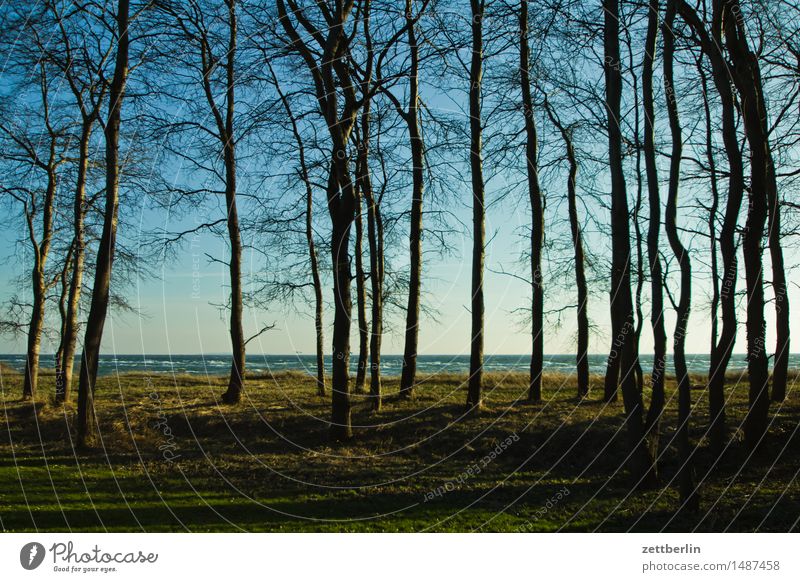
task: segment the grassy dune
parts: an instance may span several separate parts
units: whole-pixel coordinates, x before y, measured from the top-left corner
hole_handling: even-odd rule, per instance
[[[662,426],[661,490],[633,493],[624,465],[625,438],[621,403],[600,403],[601,378],[594,378],[595,393],[584,401],[576,399],[573,379],[553,374],[545,378],[543,404],[525,404],[527,378],[521,374],[486,374],[486,409],[477,415],[464,417],[465,376],[440,374],[425,378],[413,402],[397,400],[398,379],[385,381],[386,404],[379,416],[371,412],[366,395],[354,395],[354,441],[334,447],[327,442],[328,399],[316,397],[313,379],[297,372],[249,378],[244,403],[235,407],[217,404],[226,380],[213,377],[131,374],[102,378],[96,395],[102,440],[94,450],[74,452],[69,431],[75,405],[64,408],[52,405],[53,376],[44,373],[37,402],[20,402],[21,377],[5,368],[1,372],[3,429],[0,441],[0,529],[11,531],[49,530],[168,531],[625,531],[693,530],[706,531],[788,531],[800,517],[800,486],[796,480],[800,459],[800,399],[794,389],[783,406],[772,405],[770,436],[762,458],[748,460],[736,430],[726,456],[718,463],[709,456],[702,437],[708,414],[701,377],[696,379],[693,438],[699,445],[696,473],[701,484],[702,509],[699,514],[676,513],[677,495],[672,483],[676,467],[675,449],[670,444],[676,421],[674,381],[668,381],[668,408]],[[747,385],[733,375],[729,384],[728,422],[736,428],[745,416]]]

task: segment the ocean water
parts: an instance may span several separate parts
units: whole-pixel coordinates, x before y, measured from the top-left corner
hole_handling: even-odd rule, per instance
[[[224,375],[230,372],[230,356],[222,354],[167,355],[118,354],[100,356],[99,375],[132,372],[142,372],[211,375]],[[258,373],[286,370],[295,370],[315,373],[315,356],[310,354],[281,355],[249,354],[247,358],[248,371]],[[469,354],[463,355],[422,355],[418,357],[418,371],[424,374],[443,372],[463,373],[469,370]],[[484,369],[488,371],[517,371],[524,372],[529,369],[530,355],[486,355]],[[575,372],[575,354],[545,355],[545,370],[570,374]],[[386,375],[399,375],[401,371],[402,355],[382,355],[381,371]],[[690,372],[707,374],[709,365],[709,354],[689,354],[687,359]],[[0,354],[0,362],[18,370],[24,369],[25,356],[20,354]],[[604,374],[607,356],[603,354],[593,354],[588,356],[591,373]],[[745,354],[734,354],[729,365],[729,371],[746,370]],[[641,355],[640,360],[645,373],[652,368],[653,355]],[[54,365],[53,355],[41,355],[40,366],[51,369]],[[800,368],[800,354],[791,354],[790,367]],[[357,358],[357,354],[350,359],[351,371],[355,373]],[[672,362],[668,359],[667,368],[669,374],[673,371]],[[330,370],[330,359],[326,357],[326,368]],[[76,370],[80,361],[76,361]]]

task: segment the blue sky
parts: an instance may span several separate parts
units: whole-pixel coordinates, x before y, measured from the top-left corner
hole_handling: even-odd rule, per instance
[[[112,313],[106,326],[103,351],[123,353],[228,353],[227,315],[214,306],[225,301],[228,277],[223,264],[209,262],[204,253],[220,258],[225,256],[224,242],[206,233],[177,252],[176,258],[148,265],[157,276],[137,279],[125,292],[139,313]],[[515,310],[526,307],[531,290],[518,279],[493,272],[501,268],[525,275],[525,267],[519,263],[529,213],[523,187],[518,192],[488,207],[487,220],[486,299],[486,352],[502,354],[521,354],[529,351],[530,335]],[[426,354],[468,354],[470,321],[469,311],[471,239],[463,229],[449,237],[456,252],[442,260],[426,245],[423,303],[436,312],[436,318],[422,317],[420,351]],[[267,310],[247,308],[244,325],[248,336],[268,323],[277,326],[248,345],[250,353],[311,353],[314,348],[314,328],[310,310],[300,305],[274,305]],[[147,209],[147,204],[132,209],[123,205],[124,223],[119,234],[129,248],[136,248],[152,229],[180,230],[192,219],[217,220],[222,211],[218,203],[199,206],[179,219],[164,210]],[[4,229],[0,237],[0,260],[5,276],[0,283],[0,303],[17,291],[15,280],[29,268],[30,257],[12,242],[17,234]],[[708,352],[710,330],[703,279],[694,281],[694,307],[687,344],[688,352]],[[574,350],[574,309],[564,313],[561,328],[552,321],[546,327],[545,348],[548,353],[568,353]],[[608,297],[604,291],[595,289],[590,296],[590,316],[600,331],[591,337],[590,352],[607,352]],[[436,94],[433,88],[422,87],[428,107],[463,116],[464,104],[463,90]],[[470,224],[471,198],[464,182],[457,181],[446,204],[457,223]],[[383,353],[403,352],[403,316],[398,312],[388,323]],[[546,280],[546,309],[555,309],[575,302],[574,288],[559,288]],[[556,201],[563,196],[563,179],[556,174],[548,185],[548,222],[567,209]],[[25,339],[0,336],[0,353],[22,352]],[[587,247],[604,257],[609,241],[595,234],[587,238]],[[263,256],[251,254],[245,256],[245,274],[263,270]],[[326,346],[330,346],[331,293],[329,277],[326,281]],[[488,184],[487,200],[496,200],[505,185],[499,175]],[[604,210],[588,202],[592,219],[601,224],[607,219]],[[641,352],[652,351],[648,320],[644,325]],[[277,182],[268,182],[266,195],[286,196]],[[768,345],[773,343],[771,306],[767,305]],[[328,221],[321,203],[316,206],[322,233]],[[684,241],[702,256],[707,241]],[[588,147],[604,148],[604,136],[594,134]],[[796,286],[790,286],[790,302],[799,306],[800,295]],[[543,150],[561,145],[546,145],[553,137],[542,129]],[[395,268],[402,269],[407,252],[400,248]],[[792,327],[798,328],[800,308],[793,309]],[[741,329],[735,351],[744,351],[744,335]],[[43,352],[53,352],[53,341],[44,340]],[[787,248],[787,264],[794,265],[795,253]],[[667,313],[668,330],[672,329],[674,318],[672,310]],[[633,196],[635,186],[628,177],[629,198]],[[406,208],[408,201],[401,197],[396,203]],[[92,263],[87,264],[87,276],[91,276]],[[769,269],[768,256],[765,252],[765,269]],[[318,252],[328,252],[323,242]],[[549,125],[540,119],[540,128]],[[681,221],[687,220],[682,208]],[[579,188],[584,176],[579,174]]]

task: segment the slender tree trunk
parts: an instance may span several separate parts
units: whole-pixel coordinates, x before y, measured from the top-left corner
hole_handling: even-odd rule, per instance
[[[772,269],[772,284],[775,301],[776,325],[776,343],[772,382],[772,401],[777,402],[783,402],[786,397],[790,350],[790,326],[788,289],[781,240],[781,224],[779,195],[777,189],[774,164],[769,160],[767,170],[767,190],[769,209],[768,240]]]
[[[333,155],[334,165],[329,195],[332,221],[331,251],[334,268],[334,302],[335,308],[333,334],[332,375],[332,410],[330,436],[333,441],[344,441],[352,438],[351,417],[351,401],[349,381],[350,333],[352,305],[351,293],[349,245],[350,230],[355,211],[353,187],[346,164],[346,146],[341,142],[334,148]]]
[[[571,131],[562,124],[546,99],[545,108],[551,121],[559,131],[564,142],[569,169],[567,185],[568,214],[573,244],[577,294],[577,354],[576,361],[577,367],[578,397],[586,397],[589,392],[589,368],[588,355],[589,333],[588,304],[588,287],[585,271],[585,254],[583,246],[583,236],[578,211],[577,188],[576,184],[578,165],[574,149]]]
[[[63,402],[63,395],[64,391],[63,380],[63,368],[66,339],[67,317],[67,305],[69,293],[69,277],[72,265],[72,257],[74,253],[74,244],[71,244],[64,259],[61,271],[59,275],[59,285],[60,289],[58,301],[59,321],[60,321],[59,332],[59,344],[56,351],[54,360],[55,366],[55,396],[56,402]]]
[[[356,201],[357,209],[355,213],[355,225],[356,229],[355,244],[356,286],[358,323],[359,327],[359,353],[354,391],[359,392],[364,392],[369,355],[369,330],[366,312],[366,284],[363,263],[363,242],[362,195],[359,190],[358,183],[356,183],[357,197]]]
[[[635,209],[632,218],[634,229],[633,235],[636,246],[636,280],[634,300],[635,310],[635,331],[633,337],[634,347],[636,354],[634,373],[637,389],[642,393],[644,385],[644,375],[640,360],[638,356],[641,336],[644,327],[643,298],[643,291],[645,282],[643,240],[641,229],[640,218],[642,202],[642,182],[640,162],[637,158],[637,189]],[[637,157],[640,158],[641,145],[636,144]]]
[[[531,284],[532,288],[531,321],[532,346],[528,400],[536,402],[541,400],[542,377],[544,358],[544,291],[541,260],[544,237],[544,203],[538,175],[538,139],[535,123],[529,72],[530,58],[528,35],[528,0],[521,0],[519,17],[520,27],[520,66],[522,99],[526,138],[526,162],[529,198],[531,206]]]
[[[53,222],[55,210],[55,198],[57,182],[56,165],[56,145],[55,136],[50,134],[50,153],[46,168],[48,176],[42,211],[41,239],[37,244],[34,223],[34,210],[27,211],[28,231],[34,254],[34,264],[31,275],[32,305],[31,314],[28,327],[25,372],[23,380],[23,399],[33,399],[36,395],[38,382],[41,339],[44,325],[47,285],[45,279],[45,271],[53,235]],[[43,100],[47,101],[46,80],[43,80]]]
[[[103,220],[103,228],[98,249],[91,305],[87,323],[80,371],[77,418],[77,429],[78,445],[83,447],[93,443],[96,431],[94,400],[100,348],[105,320],[108,308],[112,270],[116,239],[119,193],[119,139],[121,119],[121,109],[128,73],[129,36],[128,32],[129,0],[119,0],[116,19],[117,23],[118,38],[114,74],[109,93],[110,99],[108,117],[105,128],[106,154],[106,201]]]
[[[604,64],[606,84],[606,98],[612,195],[611,221],[612,227],[611,321],[613,341],[620,346],[612,349],[619,352],[620,372],[630,451],[630,460],[633,476],[637,487],[653,486],[655,479],[654,463],[644,442],[642,395],[637,387],[635,373],[638,358],[634,343],[634,323],[633,304],[631,292],[629,212],[622,159],[622,139],[620,127],[620,115],[622,84],[619,44],[619,0],[604,0]]]
[[[604,392],[603,399],[605,403],[615,402],[618,398],[618,387],[619,383],[621,347],[622,341],[618,334],[617,336],[612,337],[612,344],[606,364],[606,370],[604,378]]]
[[[577,311],[577,356],[576,360],[577,368],[578,392],[579,397],[586,397],[589,393],[589,363],[588,359],[589,339],[588,294],[588,288],[585,271],[585,256],[583,245],[582,229],[579,220],[577,206],[576,179],[578,166],[570,135],[565,137],[569,165],[568,190],[569,217],[573,243],[578,306]]]
[[[646,420],[646,428],[650,453],[654,457],[658,456],[660,422],[665,402],[664,387],[664,375],[666,362],[667,340],[664,319],[663,274],[659,251],[660,247],[659,243],[661,224],[661,203],[658,177],[654,131],[655,119],[655,111],[653,95],[653,65],[657,43],[660,10],[658,0],[649,0],[648,24],[643,64],[642,82],[644,119],[644,154],[647,177],[649,212],[649,219],[647,239],[647,252],[651,282],[651,322],[654,344],[654,358],[651,376],[651,400]]]
[[[25,372],[23,388],[23,398],[31,399],[36,396],[38,380],[41,338],[44,322],[44,313],[45,289],[43,283],[44,275],[37,259],[32,276],[33,281],[32,288],[33,298],[31,315],[28,328]]]
[[[316,374],[317,392],[319,396],[324,396],[326,391],[325,384],[324,351],[323,295],[322,286],[313,232],[313,194],[306,170],[304,170],[306,189],[306,237],[309,255],[314,293],[315,324]],[[305,164],[303,160],[303,168]]]
[[[757,230],[751,233],[749,227],[745,236],[745,248],[756,252],[755,237],[762,233],[761,216],[766,210],[768,221],[767,237],[772,267],[772,282],[776,314],[776,342],[773,377],[772,399],[779,402],[785,400],[790,347],[789,302],[781,238],[780,206],[774,162],[769,141],[768,114],[758,56],[749,48],[739,0],[728,0],[727,6],[730,16],[724,20],[726,42],[731,59],[734,81],[740,93],[745,131],[751,155],[751,208],[755,214],[752,226]],[[752,448],[760,441],[766,428],[768,412],[768,397],[762,393],[767,390],[768,376],[768,363],[765,344],[765,325],[763,314],[754,313],[759,309],[759,288],[763,276],[759,268],[758,281],[753,282],[755,297],[749,294],[748,317],[751,302],[758,303],[753,306],[754,324],[751,329],[748,318],[748,339],[752,333],[753,345],[748,348],[748,367],[753,366],[756,377],[751,374],[751,412],[745,427],[750,436],[746,438]],[[759,236],[758,247],[762,244]],[[763,324],[761,331],[756,328]]]
[[[420,126],[419,113],[419,50],[413,18],[411,0],[406,0],[406,23],[411,67],[409,77],[409,106],[405,116],[408,127],[412,162],[412,198],[409,241],[410,259],[409,295],[407,309],[404,353],[402,366],[400,390],[401,396],[412,397],[415,384],[418,350],[419,326],[421,293],[424,177],[424,144]]]
[[[670,159],[669,188],[665,216],[665,226],[669,243],[679,265],[681,285],[677,311],[677,318],[673,340],[674,362],[679,394],[677,438],[680,455],[679,485],[682,508],[695,512],[700,505],[694,482],[692,457],[693,451],[690,443],[689,428],[691,409],[691,383],[686,362],[685,346],[691,308],[691,294],[692,272],[689,254],[680,240],[677,224],[677,205],[682,149],[682,132],[680,124],[676,93],[674,89],[673,74],[675,0],[667,0],[667,8],[663,25],[664,49],[664,84],[672,142],[672,149]]]
[[[482,406],[482,384],[484,340],[484,293],[483,284],[485,249],[485,230],[484,181],[482,163],[481,85],[482,80],[483,50],[482,28],[484,11],[484,0],[470,0],[472,15],[472,43],[469,96],[470,128],[471,139],[470,150],[470,159],[473,201],[473,246],[472,257],[471,342],[470,371],[468,387],[467,408],[478,409]]]
[[[267,62],[268,67],[273,77],[276,89],[289,119],[291,123],[293,136],[297,145],[300,170],[300,177],[304,184],[306,208],[305,217],[305,234],[314,293],[315,331],[316,375],[317,393],[320,397],[325,395],[324,340],[323,307],[323,293],[317,253],[314,238],[313,219],[314,213],[313,190],[306,160],[304,142],[295,116],[291,108],[289,100],[281,89],[280,84],[271,64]]]
[[[749,384],[749,407],[744,424],[745,440],[750,450],[755,450],[761,442],[767,430],[769,407],[768,383],[769,379],[768,358],[766,350],[766,324],[764,313],[763,264],[762,260],[763,248],[762,242],[770,204],[777,195],[773,163],[768,138],[767,113],[757,56],[751,52],[740,17],[741,11],[738,0],[727,0],[724,5],[722,18],[733,79],[739,93],[745,133],[749,145],[751,176],[749,210],[743,238],[743,250],[748,298],[746,331]],[[785,305],[778,305],[779,314],[788,313],[788,300],[785,296],[785,280],[783,276],[783,259],[780,251],[779,232],[775,232],[774,240],[770,235],[769,244],[777,242],[773,259],[773,280],[778,269],[776,295]],[[782,338],[782,325],[778,322],[779,339],[788,344],[788,334]],[[786,372],[781,372],[784,384]]]
[[[371,298],[371,322],[369,351],[370,361],[370,393],[373,410],[380,412],[382,405],[382,394],[380,361],[383,325],[383,292],[384,272],[383,225],[380,210],[380,201],[376,198],[372,185],[370,163],[371,123],[371,99],[369,95],[371,90],[374,54],[370,25],[370,15],[371,1],[365,2],[363,27],[366,51],[365,75],[361,83],[361,94],[365,96],[360,121],[360,139],[356,170],[358,184],[367,206],[367,232],[369,249]],[[411,6],[407,3],[406,8],[407,23],[410,16]]]
[[[634,299],[635,311],[635,323],[634,348],[636,352],[636,359],[635,374],[637,389],[642,393],[644,386],[644,373],[638,356],[642,331],[644,327],[643,296],[645,281],[643,238],[640,219],[643,202],[642,148],[640,136],[640,120],[639,81],[636,72],[632,48],[632,41],[628,27],[625,27],[626,45],[628,50],[630,75],[632,84],[634,119],[634,147],[636,154],[635,168],[636,184],[636,193],[632,219],[636,252],[636,282]]]
[[[230,249],[230,257],[229,268],[231,288],[231,309],[230,334],[232,349],[232,363],[228,387],[222,398],[225,403],[236,403],[240,401],[245,377],[245,341],[242,323],[243,308],[242,297],[241,268],[241,244],[236,197],[235,166],[235,158],[232,142],[225,155],[226,163],[226,202],[228,210],[227,220]]]
[[[56,402],[69,402],[71,395],[72,377],[79,330],[79,316],[85,255],[84,229],[85,207],[85,191],[89,159],[89,148],[92,129],[96,119],[84,119],[79,146],[79,154],[73,212],[73,221],[72,264],[67,303],[66,325],[62,341],[63,351],[60,364],[56,371]]]
[[[707,32],[703,23],[693,8],[683,0],[677,0],[677,11],[699,38],[703,52],[711,62],[713,82],[720,97],[720,106],[722,118],[722,135],[729,167],[729,188],[725,214],[719,236],[719,243],[723,271],[720,288],[721,326],[719,340],[711,354],[709,372],[709,436],[712,453],[718,455],[722,453],[727,441],[725,405],[725,377],[728,365],[735,343],[738,325],[737,321],[736,286],[738,275],[738,266],[736,236],[739,215],[744,194],[743,162],[737,134],[736,109],[730,82],[728,65],[721,51],[723,46],[722,33],[722,14],[719,9],[720,1],[715,2],[711,35]]]
[[[702,59],[699,59],[697,65],[698,74],[701,82],[705,120],[706,157],[709,170],[709,176],[712,199],[708,209],[708,224],[710,244],[710,260],[712,292],[710,309],[711,331],[711,354],[716,348],[719,335],[719,316],[720,294],[717,234],[717,217],[719,210],[719,193],[717,178],[716,162],[713,149],[713,136],[711,114],[709,104],[707,78],[702,66]]]
[[[371,306],[370,365],[370,392],[373,407],[376,411],[380,411],[382,404],[382,394],[380,364],[380,357],[383,323],[383,285],[384,277],[383,254],[383,226],[379,203],[376,199],[372,187],[370,171],[367,157],[365,153],[359,174],[368,210],[368,237],[370,252],[370,277],[372,301]],[[365,131],[362,118],[362,132],[364,132],[364,140],[368,140],[368,128]]]
[[[242,321],[243,313],[241,260],[242,249],[237,204],[236,160],[234,130],[235,94],[235,57],[237,42],[237,21],[235,0],[226,0],[229,20],[229,40],[226,58],[226,100],[225,131],[220,133],[224,138],[225,192],[227,211],[227,224],[230,248],[229,268],[231,291],[230,302],[231,306],[230,334],[232,349],[232,363],[228,387],[222,398],[223,402],[236,403],[240,401],[246,373],[246,359],[245,340]]]
[[[351,296],[349,236],[352,223],[355,217],[355,193],[349,166],[348,143],[360,107],[348,66],[342,59],[347,53],[349,40],[344,30],[344,25],[353,7],[353,0],[336,3],[332,12],[325,13],[330,22],[324,34],[300,14],[293,3],[291,12],[314,37],[325,39],[323,52],[318,63],[315,54],[302,39],[290,18],[283,0],[275,0],[278,16],[284,30],[291,39],[291,47],[302,56],[314,81],[317,101],[327,124],[332,143],[331,168],[327,189],[328,205],[332,225],[331,250],[334,280],[334,314],[332,364],[332,396],[330,438],[333,442],[349,440],[352,436],[349,367],[352,300]],[[340,110],[338,99],[340,92],[345,98]]]

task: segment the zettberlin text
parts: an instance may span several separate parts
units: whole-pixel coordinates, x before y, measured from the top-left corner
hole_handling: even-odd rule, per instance
[[[682,546],[661,545],[657,546],[642,546],[642,553],[645,554],[651,553],[662,554],[697,554],[701,553],[701,548],[692,544],[686,544]]]

